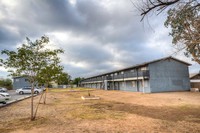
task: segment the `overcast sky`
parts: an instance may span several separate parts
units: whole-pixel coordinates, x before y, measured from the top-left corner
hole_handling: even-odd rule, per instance
[[[145,20],[145,22],[140,22],[141,18],[138,11],[129,0],[0,0],[0,50],[7,49],[14,50],[24,42],[25,37],[29,37],[33,41],[43,35],[49,36],[52,44],[51,46],[61,48],[65,50],[65,54],[61,55],[62,63],[65,69],[73,78],[78,77],[86,77],[126,67],[132,66],[132,65],[156,59],[171,55],[175,51],[172,47],[171,40],[169,33],[170,30],[163,26],[166,14],[164,13],[157,17],[149,16],[149,21]],[[191,61],[180,53],[180,54],[173,56],[193,64],[190,68],[190,72],[197,72],[199,65]],[[4,68],[0,68],[0,77],[6,77],[8,74]],[[140,4],[133,1],[136,5]]]

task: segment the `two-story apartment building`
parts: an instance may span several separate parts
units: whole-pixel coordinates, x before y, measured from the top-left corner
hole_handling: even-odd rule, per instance
[[[193,90],[197,88],[198,88],[199,91],[200,89],[200,73],[193,73],[195,74],[190,74],[190,78],[191,88]]]
[[[27,77],[23,76],[15,76],[17,77],[13,77],[13,89],[18,89],[24,87],[31,86],[31,85]]]
[[[190,90],[190,83],[188,66],[190,65],[189,63],[185,62],[170,56],[170,57],[163,58],[156,60],[148,62],[147,62],[130,67],[119,70],[114,71],[87,78],[81,81],[81,87],[94,88],[108,90],[118,90],[129,91],[138,92],[149,93],[154,92],[175,91],[185,91]]]

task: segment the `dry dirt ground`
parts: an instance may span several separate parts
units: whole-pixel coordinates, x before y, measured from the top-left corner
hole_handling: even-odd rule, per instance
[[[48,92],[46,105],[40,103],[36,121],[30,121],[30,99],[25,100],[2,108],[0,108],[0,133],[15,132],[20,132],[24,133],[28,132],[33,133],[45,133],[43,132],[51,133],[92,132],[110,132],[108,133],[117,132],[117,133],[124,132],[134,132],[144,133],[155,132],[189,132],[187,133],[196,132],[196,133],[200,132],[200,93],[184,92],[159,93],[151,94],[146,94],[130,92],[114,91],[106,91],[100,90],[90,91],[91,94],[102,98],[99,100],[82,100],[80,96],[87,95],[87,91],[71,92],[66,89],[55,89]],[[40,96],[34,97],[35,105],[38,101]]]

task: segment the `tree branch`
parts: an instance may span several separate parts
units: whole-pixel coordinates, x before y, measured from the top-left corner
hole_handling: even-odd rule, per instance
[[[142,9],[141,17],[142,16],[141,22],[147,14],[156,8],[160,7],[160,9],[158,9],[164,11],[161,9],[164,9],[171,5],[172,5],[180,1],[181,0],[176,0],[164,2],[160,0],[155,0],[157,1],[153,3],[151,0],[147,0],[151,3],[149,4],[147,4],[145,10],[143,7]]]

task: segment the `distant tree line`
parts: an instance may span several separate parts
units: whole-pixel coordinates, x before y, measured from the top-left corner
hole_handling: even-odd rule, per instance
[[[7,78],[8,79],[0,79],[0,87],[3,87],[8,89],[12,89],[12,80]]]
[[[72,84],[79,86],[81,80],[85,79],[84,78],[78,77],[76,78],[72,81]]]

